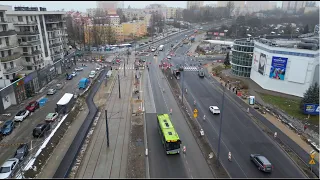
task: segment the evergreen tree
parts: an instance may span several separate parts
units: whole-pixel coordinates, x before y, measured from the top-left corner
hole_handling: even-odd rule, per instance
[[[304,110],[304,104],[308,103],[315,104],[319,104],[319,84],[316,82],[315,84],[311,85],[308,89],[304,94],[304,96],[301,101],[300,104],[300,108],[303,112]]]
[[[230,64],[229,56],[229,52],[228,52],[225,59],[224,64],[225,66],[229,66]]]
[[[305,34],[309,33],[309,28],[308,24],[307,24],[304,29],[303,32],[303,34]]]

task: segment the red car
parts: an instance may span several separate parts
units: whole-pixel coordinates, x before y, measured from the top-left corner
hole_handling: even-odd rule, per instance
[[[30,102],[28,106],[27,105],[26,110],[31,111],[29,112],[34,112],[35,110],[39,108],[39,103],[37,101],[34,101]]]

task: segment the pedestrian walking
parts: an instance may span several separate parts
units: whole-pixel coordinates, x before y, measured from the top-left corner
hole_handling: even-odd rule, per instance
[[[304,128],[304,132],[307,128],[307,125],[305,123]]]

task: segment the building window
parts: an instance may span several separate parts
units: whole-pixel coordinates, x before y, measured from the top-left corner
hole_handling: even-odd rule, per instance
[[[26,62],[30,62],[30,57],[25,57]]]
[[[18,16],[18,21],[20,22],[24,21],[23,20],[22,16]]]
[[[27,70],[32,70],[32,66],[27,66]]]
[[[6,74],[6,79],[10,79],[8,74],[7,76]]]

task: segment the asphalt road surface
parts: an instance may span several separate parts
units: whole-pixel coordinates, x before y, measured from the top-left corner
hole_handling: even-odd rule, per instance
[[[165,46],[164,51],[159,53],[157,57],[150,56],[147,61],[152,63],[149,66],[150,70],[146,72],[144,80],[145,87],[144,91],[147,99],[149,99],[149,106],[146,102],[146,116],[148,147],[149,152],[150,178],[213,178],[212,173],[207,164],[194,138],[173,96],[165,79],[163,79],[163,75],[158,66],[158,64],[165,56],[166,51],[170,50],[171,43],[174,43],[185,36],[183,34],[170,39]],[[187,154],[166,155],[162,145],[160,136],[157,129],[157,122],[156,113],[168,113],[171,108],[173,112],[172,116],[172,121],[182,141],[182,147],[184,144],[187,148]],[[165,92],[161,91],[165,88]],[[154,106],[150,105],[154,103]]]
[[[61,79],[58,83],[66,83],[63,88],[59,90],[53,95],[47,96],[48,100],[44,106],[37,110],[28,117],[22,122],[16,124],[16,127],[11,134],[1,141],[0,152],[0,164],[2,165],[7,159],[12,157],[17,149],[18,145],[10,145],[17,143],[28,143],[31,149],[31,141],[33,141],[33,151],[29,152],[29,156],[34,153],[38,149],[42,142],[45,138],[41,138],[38,140],[32,137],[32,132],[34,127],[38,124],[43,122],[47,114],[55,111],[56,104],[65,93],[74,93],[78,88],[78,83],[80,79],[84,77],[88,77],[91,70],[95,68],[95,64],[91,63],[87,63],[88,67],[84,67],[84,70],[79,72],[77,76],[76,76],[71,80],[65,80],[65,78]],[[29,103],[27,101],[26,104],[23,108]],[[46,91],[42,93],[46,95]],[[52,84],[53,87],[57,84]],[[35,144],[39,146],[34,147]],[[71,68],[69,74],[72,70]]]
[[[224,103],[223,122],[221,146],[220,158],[224,166],[232,178],[306,178],[300,170],[288,156],[284,153],[281,148],[259,128],[254,124],[247,114],[236,105],[232,99],[225,95]],[[184,87],[188,89],[188,94],[185,96],[189,104],[193,105],[194,100],[196,100],[196,107],[199,111],[198,116],[198,120],[208,137],[209,141],[215,152],[217,152],[218,146],[218,136],[220,124],[220,115],[213,115],[209,110],[209,106],[217,105],[221,110],[222,102],[222,90],[219,88],[220,84],[211,82],[206,78],[203,79],[199,78],[196,71],[185,71],[180,83],[184,80]],[[275,170],[271,173],[264,173],[259,171],[255,165],[251,162],[249,156],[253,153],[261,154],[268,158]],[[175,63],[185,63],[183,58],[179,56],[171,60]],[[228,152],[232,152],[232,162],[227,161]],[[206,116],[206,121],[202,120],[204,115]]]

